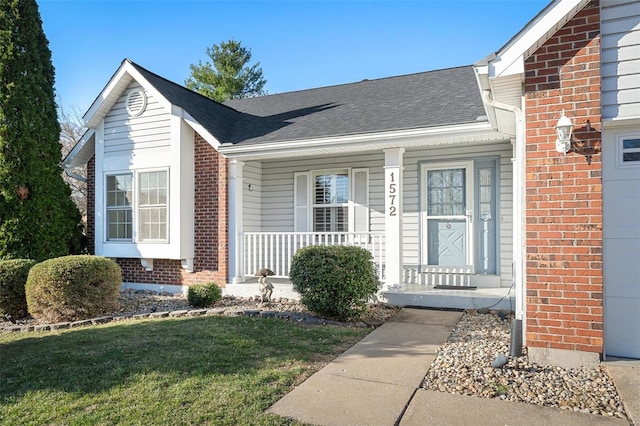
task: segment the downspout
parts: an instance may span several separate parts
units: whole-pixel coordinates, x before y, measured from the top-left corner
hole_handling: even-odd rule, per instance
[[[512,159],[513,169],[513,188],[514,204],[513,219],[514,223],[513,250],[514,275],[516,302],[514,327],[512,327],[512,342],[519,340],[520,344],[526,343],[525,316],[525,300],[526,294],[524,274],[525,234],[524,211],[525,201],[524,197],[525,179],[525,161],[524,126],[523,113],[521,108],[494,100],[491,96],[491,90],[483,90],[482,94],[484,101],[488,106],[513,113],[515,117],[516,131],[514,147],[515,153]],[[519,356],[521,349],[515,353],[512,343],[511,356]]]
[[[87,182],[87,178],[83,176],[77,174],[73,172],[65,165],[61,165],[64,169],[65,173],[70,177],[72,178],[86,183]]]

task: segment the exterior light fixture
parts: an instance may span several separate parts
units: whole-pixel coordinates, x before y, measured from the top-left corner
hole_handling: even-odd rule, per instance
[[[565,154],[571,150],[571,141],[573,126],[573,124],[569,118],[565,114],[563,109],[562,114],[555,127],[557,136],[556,144],[556,148],[557,152]]]

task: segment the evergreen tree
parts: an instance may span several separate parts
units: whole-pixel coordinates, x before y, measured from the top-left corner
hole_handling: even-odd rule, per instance
[[[70,198],[70,190],[63,180],[59,166],[61,160],[60,133],[54,94],[54,71],[47,39],[44,33],[36,0],[0,0],[0,259],[15,258],[27,258],[42,260],[80,251],[82,239],[79,212]]]
[[[186,87],[219,102],[223,102],[229,99],[233,99],[260,96],[264,94],[263,89],[266,81],[263,77],[259,62],[253,65],[249,66],[252,54],[250,50],[242,46],[240,42],[232,39],[227,42],[222,42],[218,45],[214,45],[205,52],[212,62],[200,63],[196,65],[190,65],[191,75],[185,82]]]

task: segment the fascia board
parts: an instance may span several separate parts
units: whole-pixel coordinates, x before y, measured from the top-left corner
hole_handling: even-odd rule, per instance
[[[182,119],[196,132],[208,142],[214,149],[218,150],[221,145],[220,141],[212,135],[198,122],[187,112],[180,108],[181,114]]]
[[[138,82],[143,88],[154,96],[161,100],[165,107],[169,107],[170,103],[138,72],[128,60],[125,60],[110,80],[83,117],[84,122],[86,127],[95,128],[113,106],[126,87],[134,80]]]
[[[306,140],[301,140],[234,146],[236,145],[222,144],[219,149],[220,153],[229,158],[243,159],[247,160],[304,156],[320,154],[326,155],[350,152],[358,152],[378,150],[387,148],[421,146],[463,142],[471,140],[486,141],[494,141],[509,140],[509,137],[500,134],[493,130],[490,123],[482,122],[425,129],[404,131],[388,132]]]
[[[63,160],[61,163],[65,168],[72,168],[81,166],[86,163],[83,161],[79,162],[79,163],[75,161],[76,157],[82,152],[86,150],[92,148],[87,144],[90,144],[90,141],[95,134],[95,129],[88,129],[81,138],[74,146]]]
[[[555,0],[550,4],[534,18],[502,48],[497,52],[495,58],[489,62],[489,74],[490,78],[524,73],[524,61],[527,55],[531,53],[531,49],[545,42],[556,30],[570,19],[586,4],[588,0]]]

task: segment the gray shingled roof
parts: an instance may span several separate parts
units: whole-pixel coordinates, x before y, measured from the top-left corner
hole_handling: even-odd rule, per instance
[[[232,132],[235,122],[243,115],[229,107],[219,103],[168,80],[130,61],[132,65],[141,73],[148,82],[152,85],[172,104],[181,107],[187,112],[201,125],[222,143],[233,140]]]
[[[412,129],[486,121],[485,112],[472,67],[468,66],[373,80],[365,80],[361,82],[245,99],[233,100],[220,104],[161,77],[137,65],[132,63],[155,88],[172,103],[183,108],[222,143],[247,144],[297,140]]]
[[[472,66],[462,67],[366,81],[361,82],[247,99],[231,100],[224,104],[246,114],[233,131],[234,143],[256,143],[327,137],[410,129],[477,122],[479,117],[486,121],[485,112]]]

